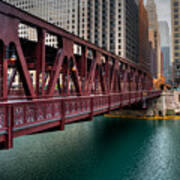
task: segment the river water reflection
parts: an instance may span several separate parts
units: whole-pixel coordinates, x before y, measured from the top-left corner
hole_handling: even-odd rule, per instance
[[[103,116],[97,116],[93,122],[84,122],[68,125],[65,131],[48,132],[46,133],[26,136],[15,139],[14,145],[14,149],[7,151],[0,151],[0,180],[52,180],[60,179],[61,180],[180,180],[180,121],[165,121],[159,120],[155,121],[145,120],[125,120],[104,118]]]

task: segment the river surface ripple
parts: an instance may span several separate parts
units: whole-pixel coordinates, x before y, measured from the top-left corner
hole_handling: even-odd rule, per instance
[[[14,148],[8,151],[0,151],[0,180],[85,180],[180,180],[180,120],[176,121],[170,121],[156,120],[152,121],[148,120],[126,120],[105,118],[102,116],[98,116],[91,123],[90,121],[67,125],[65,131],[57,131],[25,136],[14,139]]]

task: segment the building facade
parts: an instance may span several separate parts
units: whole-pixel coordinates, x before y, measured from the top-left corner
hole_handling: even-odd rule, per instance
[[[169,31],[169,26],[167,21],[160,21],[158,22],[160,35],[161,39],[160,37],[161,47],[163,47],[170,46],[170,42]]]
[[[9,3],[43,19],[60,27],[84,39],[96,44],[96,45],[114,53],[117,55],[135,62],[139,62],[139,40],[138,19],[139,7],[138,9],[139,0],[73,0],[18,0],[3,0]],[[34,30],[22,25],[20,29],[20,36],[31,39],[36,39],[36,35]],[[53,36],[47,35],[47,44],[53,45],[57,41]]]
[[[147,0],[146,8],[148,13],[149,25],[149,41],[153,42],[152,43],[152,48],[155,49],[157,58],[157,76],[159,79],[162,75],[161,70],[162,70],[161,63],[161,54],[160,37],[158,25],[158,20],[157,16],[156,5],[154,1],[155,0]]]
[[[149,42],[149,47],[150,61],[151,62],[150,65],[150,71],[151,73],[153,78],[156,79],[157,77],[157,54],[155,53],[157,53],[155,49],[153,48],[152,43],[153,42]]]
[[[139,62],[142,66],[148,70],[153,74],[151,68],[151,61],[150,52],[149,37],[149,27],[147,11],[144,5],[144,4],[143,0],[140,0],[139,3]]]
[[[165,21],[160,21],[159,24],[159,30],[161,38],[161,49],[163,56],[163,75],[166,79],[166,82],[170,82],[171,80],[171,69],[170,52],[170,44],[169,31],[169,27],[167,22]]]
[[[172,67],[173,75],[173,80],[175,84],[175,86],[179,86],[180,84],[180,0],[171,0],[171,11],[172,29],[172,57],[173,69]]]

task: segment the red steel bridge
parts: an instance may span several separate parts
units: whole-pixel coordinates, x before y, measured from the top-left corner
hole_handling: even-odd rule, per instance
[[[66,31],[3,2],[0,2],[0,140],[1,148],[9,149],[13,147],[13,138],[29,134],[40,132],[55,127],[64,130],[65,124],[87,118],[92,120],[93,116],[126,106],[142,102],[148,99],[156,98],[161,92],[152,89],[152,76],[143,68],[139,65],[117,56],[98,47]],[[18,34],[22,25],[27,27],[34,31],[36,38],[33,40],[27,37],[22,37]],[[55,44],[51,46],[46,44],[47,34],[56,39]],[[30,77],[33,71],[35,74],[35,78]],[[77,46],[80,52],[74,52]]]

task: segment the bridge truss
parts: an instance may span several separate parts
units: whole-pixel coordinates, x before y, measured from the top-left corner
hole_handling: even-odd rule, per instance
[[[143,68],[139,65],[117,56],[98,47],[66,31],[5,3],[0,2],[0,98],[0,141],[5,148],[12,148],[13,144],[13,138],[20,136],[45,130],[50,128],[57,127],[63,131],[65,124],[86,118],[93,119],[93,116],[99,114],[107,112],[111,110],[137,103],[156,97],[160,95],[159,91],[152,90],[152,76]],[[25,27],[34,32],[34,36],[30,38],[28,37],[21,37],[19,34],[20,28]],[[55,40],[53,45],[47,45],[47,37],[53,37]],[[34,73],[35,78],[31,78]]]

